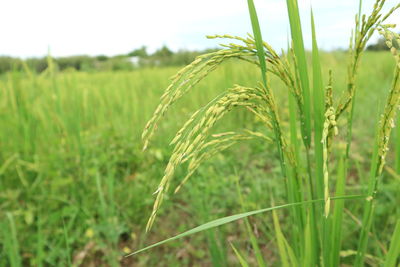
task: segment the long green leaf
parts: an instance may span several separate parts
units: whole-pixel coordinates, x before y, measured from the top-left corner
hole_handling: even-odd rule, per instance
[[[262,78],[263,83],[265,90],[269,91],[269,87],[267,83],[267,70],[264,49],[264,45],[259,24],[258,18],[255,6],[253,0],[248,0],[248,5],[252,26],[255,41],[257,50],[257,55],[259,60]],[[278,122],[277,115],[273,112],[271,112],[272,120],[274,131],[275,136],[277,141],[277,147],[280,159],[280,164],[283,176],[287,178],[286,166],[285,159],[283,152],[283,145],[281,142],[280,127]],[[269,92],[271,95],[273,93]]]
[[[303,39],[301,24],[297,0],[287,0],[287,5],[289,18],[294,51],[298,64],[298,70],[300,78],[301,87],[303,98],[303,108],[304,116],[302,119],[302,129],[303,141],[306,147],[309,148],[311,143],[311,111],[309,82],[306,57]]]
[[[277,214],[275,210],[273,210],[272,213],[274,225],[277,241],[278,249],[281,260],[281,266],[285,267],[289,267],[289,257],[287,254],[287,252],[285,246],[285,238],[283,234],[281,229],[279,220]]]
[[[300,266],[297,259],[295,254],[292,248],[289,244],[285,238],[284,240],[285,246],[287,250],[288,254],[288,256],[293,267],[294,266]]]
[[[247,267],[249,266],[247,262],[237,249],[235,247],[232,243],[230,243],[233,250],[235,254],[238,259],[241,266],[243,267]]]
[[[316,35],[314,16],[312,10],[311,13],[312,37],[312,55],[313,77],[313,89],[314,111],[314,120],[315,134],[314,141],[315,149],[316,171],[316,194],[318,198],[322,198],[324,194],[323,185],[323,153],[322,136],[324,120],[324,94],[323,82],[319,52]]]
[[[300,162],[300,148],[297,135],[297,116],[296,114],[297,112],[295,99],[293,95],[290,91],[288,91],[289,109],[289,117],[290,135],[290,139],[291,145],[293,148],[295,158],[296,162]]]
[[[289,106],[290,140],[290,144],[294,152],[294,156],[299,168],[301,163],[300,158],[300,148],[299,141],[297,135],[297,117],[296,115],[297,109],[294,97],[292,93],[288,91]],[[303,247],[299,245],[301,240],[303,240],[304,236],[304,220],[305,216],[303,216],[304,209],[298,206],[293,208],[293,216],[291,216],[293,221],[293,226],[292,240],[294,244],[295,249],[298,255],[301,255]],[[301,181],[293,175],[288,175],[287,183],[288,199],[289,202],[296,202],[301,201],[301,197],[298,193],[303,191],[301,188]],[[289,168],[289,173],[293,172],[292,168]]]
[[[309,152],[311,144],[311,110],[310,89],[308,73],[308,66],[306,58],[299,11],[297,0],[287,0],[287,6],[294,52],[295,59],[297,63],[297,68],[296,70],[300,79],[300,86],[303,99],[303,104],[301,118],[301,130],[304,146],[306,147],[308,178],[307,185],[310,196],[311,199],[315,199],[314,189],[312,175],[312,169],[310,159],[310,154]],[[310,230],[312,254],[311,257],[311,264],[314,265],[317,261],[319,246],[318,241],[319,237],[314,206],[310,206],[310,223],[311,225]]]
[[[344,203],[342,200],[338,200],[335,204],[334,209],[332,221],[332,230],[330,233],[332,237],[332,243],[330,251],[330,256],[331,266],[339,266],[340,255],[341,241],[342,231],[343,223],[342,225],[343,217]],[[339,162],[338,175],[336,186],[336,195],[343,195],[345,191],[346,172],[345,159],[342,157]]]
[[[21,262],[22,262],[20,255],[19,249],[19,245],[17,236],[17,232],[13,215],[7,211],[6,215],[9,222],[9,230],[6,234],[5,232],[6,240],[5,245],[7,249],[6,250],[9,257],[10,263],[12,267],[17,267],[22,266]]]
[[[392,237],[389,250],[386,256],[384,267],[395,267],[397,258],[399,258],[400,252],[400,219],[398,219]]]
[[[400,173],[400,125],[399,127],[400,121],[400,113],[398,116],[397,123],[396,140],[396,151],[395,149],[396,157],[396,161],[395,166],[397,173]]]
[[[267,87],[267,83],[266,74],[267,70],[264,51],[263,41],[259,24],[259,22],[255,6],[253,0],[248,0],[248,5],[251,22],[254,36],[257,50],[257,54],[259,61],[262,74],[262,78],[264,86]]]
[[[313,95],[314,117],[314,122],[315,134],[314,138],[315,154],[315,174],[316,196],[318,198],[324,197],[324,190],[323,165],[324,159],[322,139],[325,116],[324,115],[325,111],[323,82],[319,52],[317,41],[313,11],[311,10],[312,43],[312,58],[313,80]],[[323,259],[325,263],[327,263],[329,251],[330,251],[328,239],[331,235],[328,231],[329,218],[325,217],[322,221],[322,243]],[[321,211],[323,207],[319,206],[319,211]]]
[[[125,256],[131,256],[142,252],[161,245],[181,238],[213,228],[244,218],[266,212],[278,209],[286,208],[301,205],[307,205],[313,203],[320,203],[324,201],[323,199],[319,199],[315,200],[312,200],[300,202],[286,204],[268,208],[256,210],[229,216],[214,220],[177,235],[173,237],[167,239],[156,243],[136,251]],[[361,199],[366,197],[362,195],[348,195],[350,196],[345,196],[335,197],[331,199],[333,200],[340,199],[344,199],[348,200],[353,199]]]
[[[307,217],[307,221],[305,229],[305,234],[304,247],[305,247],[304,251],[304,255],[302,261],[302,266],[305,267],[311,266],[315,266],[316,265],[311,262],[315,261],[313,259],[312,244],[311,230],[310,219],[311,216],[310,215]]]

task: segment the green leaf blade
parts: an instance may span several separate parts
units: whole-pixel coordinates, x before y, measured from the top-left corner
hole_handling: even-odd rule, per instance
[[[278,209],[286,208],[301,205],[305,205],[313,203],[323,202],[323,199],[319,199],[315,200],[312,200],[293,203],[285,204],[273,207],[251,211],[225,217],[211,221],[191,229],[175,236],[156,243],[136,251],[125,256],[131,256],[161,245],[184,237],[188,236],[210,229],[244,218],[255,215]],[[346,196],[335,197],[331,200],[341,199],[345,199],[349,200],[354,199],[361,199],[366,197],[362,195],[350,195]]]
[[[389,250],[386,256],[384,267],[395,267],[398,256],[399,258],[400,252],[400,219],[398,219],[392,237],[392,241],[391,239]]]
[[[249,266],[247,262],[241,254],[232,243],[230,243],[233,250],[236,256],[239,261],[240,265],[243,267],[247,267]]]
[[[253,0],[248,0],[248,7],[251,20],[252,27],[255,41],[257,50],[257,54],[259,61],[262,74],[262,78],[264,86],[267,87],[267,80],[266,75],[267,71],[263,42],[260,27],[258,18],[255,6]]]
[[[309,148],[311,143],[311,109],[309,77],[308,76],[308,68],[305,51],[300,18],[297,0],[287,0],[287,5],[290,25],[294,51],[298,64],[298,70],[300,78],[301,88],[302,93],[303,97],[303,107],[304,117],[302,123],[302,127],[303,141],[306,147]]]

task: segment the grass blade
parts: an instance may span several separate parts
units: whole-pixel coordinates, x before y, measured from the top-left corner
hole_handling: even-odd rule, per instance
[[[390,243],[390,247],[388,252],[386,256],[386,260],[384,266],[385,267],[395,267],[397,258],[399,257],[400,253],[400,219],[398,219],[396,224],[395,229],[393,233],[391,242]]]
[[[324,183],[324,160],[328,161],[329,160],[324,158],[322,138],[323,140],[323,132],[325,116],[325,107],[324,99],[325,91],[323,86],[323,82],[319,52],[317,41],[314,16],[311,8],[312,45],[312,59],[313,81],[313,96],[314,118],[314,132],[315,160],[315,174],[316,196],[318,198],[326,197],[324,194],[325,187],[329,185]],[[329,218],[324,217],[322,220],[322,243],[323,259],[326,265],[328,259],[328,255],[330,250],[329,241],[330,234],[328,231]],[[319,206],[317,210],[321,212],[323,207]]]
[[[312,245],[311,229],[310,220],[310,216],[311,218],[310,214],[307,218],[307,221],[305,229],[304,249],[305,252],[304,253],[302,261],[302,266],[305,267],[311,266],[315,266],[316,265],[311,263],[315,260],[313,260]]]
[[[161,245],[184,237],[188,236],[229,223],[241,219],[251,216],[263,213],[274,210],[296,206],[302,205],[306,205],[314,203],[321,203],[325,200],[321,199],[313,200],[292,203],[252,211],[238,214],[229,216],[214,220],[204,224],[170,238],[164,240],[151,245],[136,251],[125,256],[131,256]],[[350,195],[348,196],[333,197],[332,200],[343,199],[349,200],[352,199],[361,199],[366,197],[362,195]]]
[[[240,265],[243,267],[248,267],[249,265],[248,266],[247,262],[240,253],[231,242],[230,244],[236,256],[239,261]]]
[[[295,254],[292,248],[289,244],[286,239],[283,239],[284,243],[285,243],[285,247],[286,247],[289,259],[292,264],[292,266],[300,266],[297,259]]]
[[[269,87],[267,83],[267,75],[266,77],[267,70],[264,49],[264,44],[262,38],[261,32],[255,6],[253,0],[248,0],[248,5],[252,26],[255,42],[257,50],[257,56],[259,60],[262,78],[263,84],[266,91],[272,96],[272,92],[268,92],[269,91]],[[275,111],[270,111],[272,117],[272,121],[275,135],[277,142],[277,147],[280,159],[280,164],[283,176],[286,178],[287,176],[287,172],[285,167],[286,163],[285,162],[285,158],[283,152],[283,148],[282,139],[280,133],[281,131]]]
[[[248,0],[248,5],[251,22],[254,36],[257,50],[257,55],[259,60],[264,87],[267,87],[267,83],[266,74],[267,70],[263,44],[262,37],[255,5],[253,0]]]
[[[289,91],[288,90],[289,110],[289,114],[290,134],[290,139],[291,145],[293,148],[295,158],[296,162],[300,162],[300,148],[297,135],[297,114],[296,116],[297,111],[296,106],[295,99],[291,92]]]
[[[343,222],[344,203],[342,200],[338,200],[335,204],[333,213],[331,234],[332,238],[332,243],[330,251],[331,254],[330,257],[331,266],[339,266],[340,255],[341,241]],[[336,184],[336,195],[343,195],[345,191],[346,173],[345,159],[342,157],[339,162],[338,172],[338,176]]]
[[[311,110],[310,89],[308,73],[308,67],[306,58],[303,38],[300,18],[298,4],[298,0],[287,0],[287,6],[293,45],[294,54],[298,67],[296,70],[300,79],[300,86],[303,99],[302,108],[303,111],[301,115],[301,129],[303,141],[306,148],[307,162],[308,178],[307,185],[310,196],[311,199],[315,199],[314,189],[312,181],[312,169],[310,160],[311,132]],[[312,259],[311,266],[316,263],[319,248],[318,239],[318,232],[315,214],[315,206],[310,206],[310,233],[312,240],[311,248],[313,249],[312,254]]]
[[[312,56],[313,78],[313,89],[314,123],[315,132],[314,141],[315,148],[316,172],[316,194],[318,198],[322,198],[324,193],[323,186],[323,153],[322,136],[324,120],[324,94],[323,82],[319,52],[316,35],[314,17],[311,9],[312,40]]]
[[[10,213],[6,213],[7,218],[9,222],[9,232],[4,231],[5,239],[5,246],[10,262],[10,266],[15,267],[17,267],[22,266],[22,262],[19,249],[19,245],[17,236],[17,232],[13,215]]]
[[[400,115],[398,115],[397,123],[396,140],[395,161],[396,159],[395,168],[397,173],[400,173],[400,125],[399,127],[400,121]]]
[[[300,166],[300,146],[299,141],[297,135],[297,126],[296,105],[294,97],[291,92],[288,91],[289,107],[290,139],[290,143],[293,149],[294,153],[295,160]],[[294,207],[292,219],[294,228],[293,229],[292,240],[294,244],[300,244],[300,240],[304,240],[304,220],[305,216],[303,215],[304,209],[301,207]],[[289,175],[289,179],[287,180],[287,184],[288,198],[289,202],[294,202],[301,201],[302,197],[296,192],[303,192],[300,180],[295,178],[294,175]],[[294,245],[297,254],[300,255],[302,254],[302,246],[298,245]]]
[[[290,267],[288,257],[285,246],[285,238],[282,232],[277,214],[275,210],[273,210],[272,213],[275,231],[276,236],[277,240],[278,249],[281,259],[281,266],[286,267]]]
[[[303,104],[304,118],[302,118],[302,126],[303,141],[306,147],[309,148],[311,143],[311,113],[309,81],[308,75],[307,64],[304,45],[299,12],[297,0],[287,0],[287,5],[289,18],[294,51],[298,64],[298,69],[303,97]]]

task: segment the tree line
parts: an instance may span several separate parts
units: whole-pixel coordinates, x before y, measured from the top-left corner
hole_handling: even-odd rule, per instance
[[[114,56],[99,55],[95,56],[82,55],[65,57],[59,57],[51,59],[56,63],[58,70],[63,71],[73,70],[84,71],[107,71],[130,70],[146,67],[156,67],[177,66],[186,65],[193,61],[197,56],[208,52],[215,51],[214,49],[208,49],[200,51],[179,50],[175,52],[164,46],[152,53],[147,53],[147,48],[144,46],[128,53]],[[0,74],[6,72],[15,70],[19,71],[27,67],[32,71],[40,73],[46,69],[48,65],[48,57],[22,59],[8,56],[0,56]],[[375,51],[379,51],[388,49],[383,39],[379,39],[376,43],[368,46],[366,50]]]
[[[130,70],[146,67],[161,67],[186,65],[193,61],[197,56],[214,50],[210,49],[199,51],[180,50],[175,52],[164,46],[152,53],[147,53],[147,48],[143,46],[128,53],[114,56],[99,55],[95,56],[82,55],[65,57],[60,57],[52,58],[52,60],[56,65],[59,71],[77,70],[80,71],[107,71]],[[16,70],[18,71],[27,67],[33,72],[40,73],[46,69],[48,65],[48,58],[46,57],[21,59],[21,58],[6,56],[0,56],[0,73]]]

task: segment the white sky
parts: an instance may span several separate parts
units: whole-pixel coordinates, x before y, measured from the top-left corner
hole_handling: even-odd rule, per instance
[[[42,56],[46,54],[49,47],[53,56],[65,56],[81,54],[96,55],[101,54],[112,55],[126,53],[145,44],[151,52],[165,44],[174,50],[183,49],[198,49],[216,47],[218,42],[204,38],[208,34],[225,34],[244,35],[251,30],[246,0],[89,0],[0,0],[0,55],[7,55],[23,57]],[[309,13],[312,4],[315,16],[319,46],[324,49],[347,47],[350,32],[358,6],[358,0],[299,0],[306,43],[308,48],[310,32]],[[264,39],[271,43],[275,48],[286,47],[289,30],[285,0],[255,0]],[[370,10],[374,0],[364,0],[364,11]],[[386,9],[397,4],[400,0],[387,0]],[[400,24],[400,11],[389,22]]]

